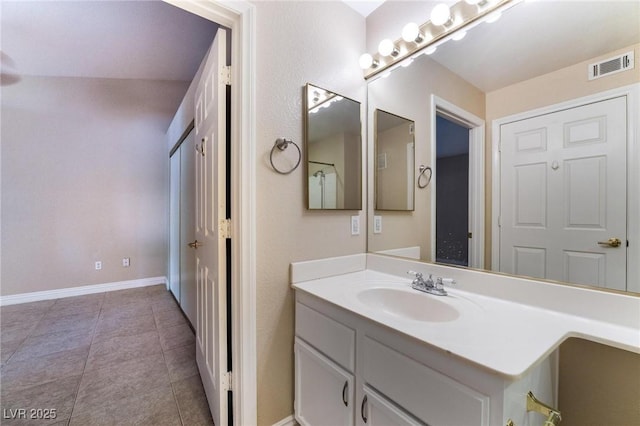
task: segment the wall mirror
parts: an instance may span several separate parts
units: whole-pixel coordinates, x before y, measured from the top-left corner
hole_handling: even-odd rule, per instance
[[[313,210],[362,210],[362,151],[360,103],[315,85],[307,84],[305,88],[305,141],[307,188],[307,208]]]
[[[382,110],[376,109],[375,114],[375,133],[374,137],[375,145],[375,210],[414,211],[414,180],[415,159],[414,150],[414,122],[410,120]]]
[[[433,182],[424,190],[416,190],[414,212],[401,214],[376,210],[375,188],[369,188],[368,251],[440,262],[567,283],[640,293],[639,257],[640,225],[638,130],[638,95],[640,91],[640,3],[636,1],[578,1],[570,2],[523,2],[507,10],[498,22],[476,25],[460,41],[448,40],[432,54],[415,57],[409,65],[368,81],[368,181],[373,182],[378,168],[374,143],[376,109],[415,119],[415,162],[433,167]],[[467,141],[467,150],[456,165],[441,163],[449,138],[440,146],[440,129],[454,125]],[[446,172],[466,172],[466,189],[447,189]],[[449,219],[466,209],[457,229],[442,229],[437,210]],[[441,194],[461,194],[467,205],[441,207]],[[609,73],[605,68],[625,56],[635,67]],[[467,259],[453,261],[436,244],[457,253],[463,244]],[[466,240],[447,247],[449,233],[466,236]],[[588,76],[596,68],[606,71],[596,79]],[[374,223],[381,223],[382,232],[374,232]],[[615,152],[596,148],[615,145]],[[622,134],[610,134],[611,129],[619,129]]]

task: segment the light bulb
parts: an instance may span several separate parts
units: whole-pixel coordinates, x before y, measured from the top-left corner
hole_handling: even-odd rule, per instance
[[[367,69],[371,67],[373,63],[373,58],[370,54],[366,53],[365,53],[360,56],[359,61],[360,67],[363,69]]]
[[[450,11],[449,6],[443,3],[441,3],[433,7],[435,8],[431,11],[430,18],[431,22],[435,25],[443,25],[450,20]]]
[[[451,38],[456,41],[462,40],[466,35],[466,31],[458,31],[454,33]]]
[[[383,56],[387,56],[391,55],[394,51],[395,47],[393,43],[390,39],[384,39],[379,43],[378,50],[379,54]]]
[[[419,37],[420,36],[419,27],[417,24],[412,22],[407,24],[403,27],[402,33],[402,37],[404,41],[408,42],[412,42],[416,41]]]
[[[465,0],[467,4],[473,5],[477,4],[482,0]]]

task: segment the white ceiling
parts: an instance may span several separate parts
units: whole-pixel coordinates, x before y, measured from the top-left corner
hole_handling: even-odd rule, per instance
[[[159,0],[147,1],[10,1],[2,0],[0,4],[1,10],[1,28],[2,74],[22,75],[84,77],[191,81],[217,30],[217,25]]]
[[[386,1],[384,0],[344,0],[342,1],[359,13],[363,16],[366,17]]]
[[[640,42],[640,0],[626,1],[614,0],[604,1],[554,1],[532,1],[519,4],[505,12],[501,19],[492,24],[483,23],[470,30],[466,37],[460,41],[449,41],[440,47],[431,57],[485,92],[491,91],[600,56],[608,52]],[[585,79],[588,74],[585,66]]]

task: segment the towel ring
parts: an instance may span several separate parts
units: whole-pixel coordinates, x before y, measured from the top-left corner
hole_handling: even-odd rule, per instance
[[[295,170],[299,166],[301,159],[301,152],[300,148],[296,143],[291,140],[287,140],[286,138],[278,138],[275,142],[271,150],[270,155],[270,161],[271,165],[275,171],[279,173],[284,175],[289,174]],[[274,164],[273,159],[273,155],[276,148],[281,151],[283,151],[287,148],[289,144],[293,144],[296,148],[298,152],[298,159],[295,165],[291,169],[287,171],[283,171],[277,168]]]
[[[431,167],[422,165],[420,165],[419,168],[419,175],[417,180],[417,184],[420,189],[422,189],[426,188],[429,184],[432,178],[432,174],[433,174]],[[425,185],[421,184],[421,178],[423,178],[424,177],[427,179]],[[425,176],[425,172],[429,171],[428,178]]]

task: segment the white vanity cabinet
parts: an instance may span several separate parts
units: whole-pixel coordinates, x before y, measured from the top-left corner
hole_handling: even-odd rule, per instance
[[[440,426],[444,425],[473,426],[504,425],[510,417],[517,425],[536,424],[536,418],[527,419],[524,396],[528,390],[547,395],[534,385],[541,380],[531,380],[530,375],[520,380],[509,380],[458,358],[441,349],[436,348],[301,291],[296,291],[295,384],[295,418],[302,425],[351,425],[366,426],[419,425]]]

